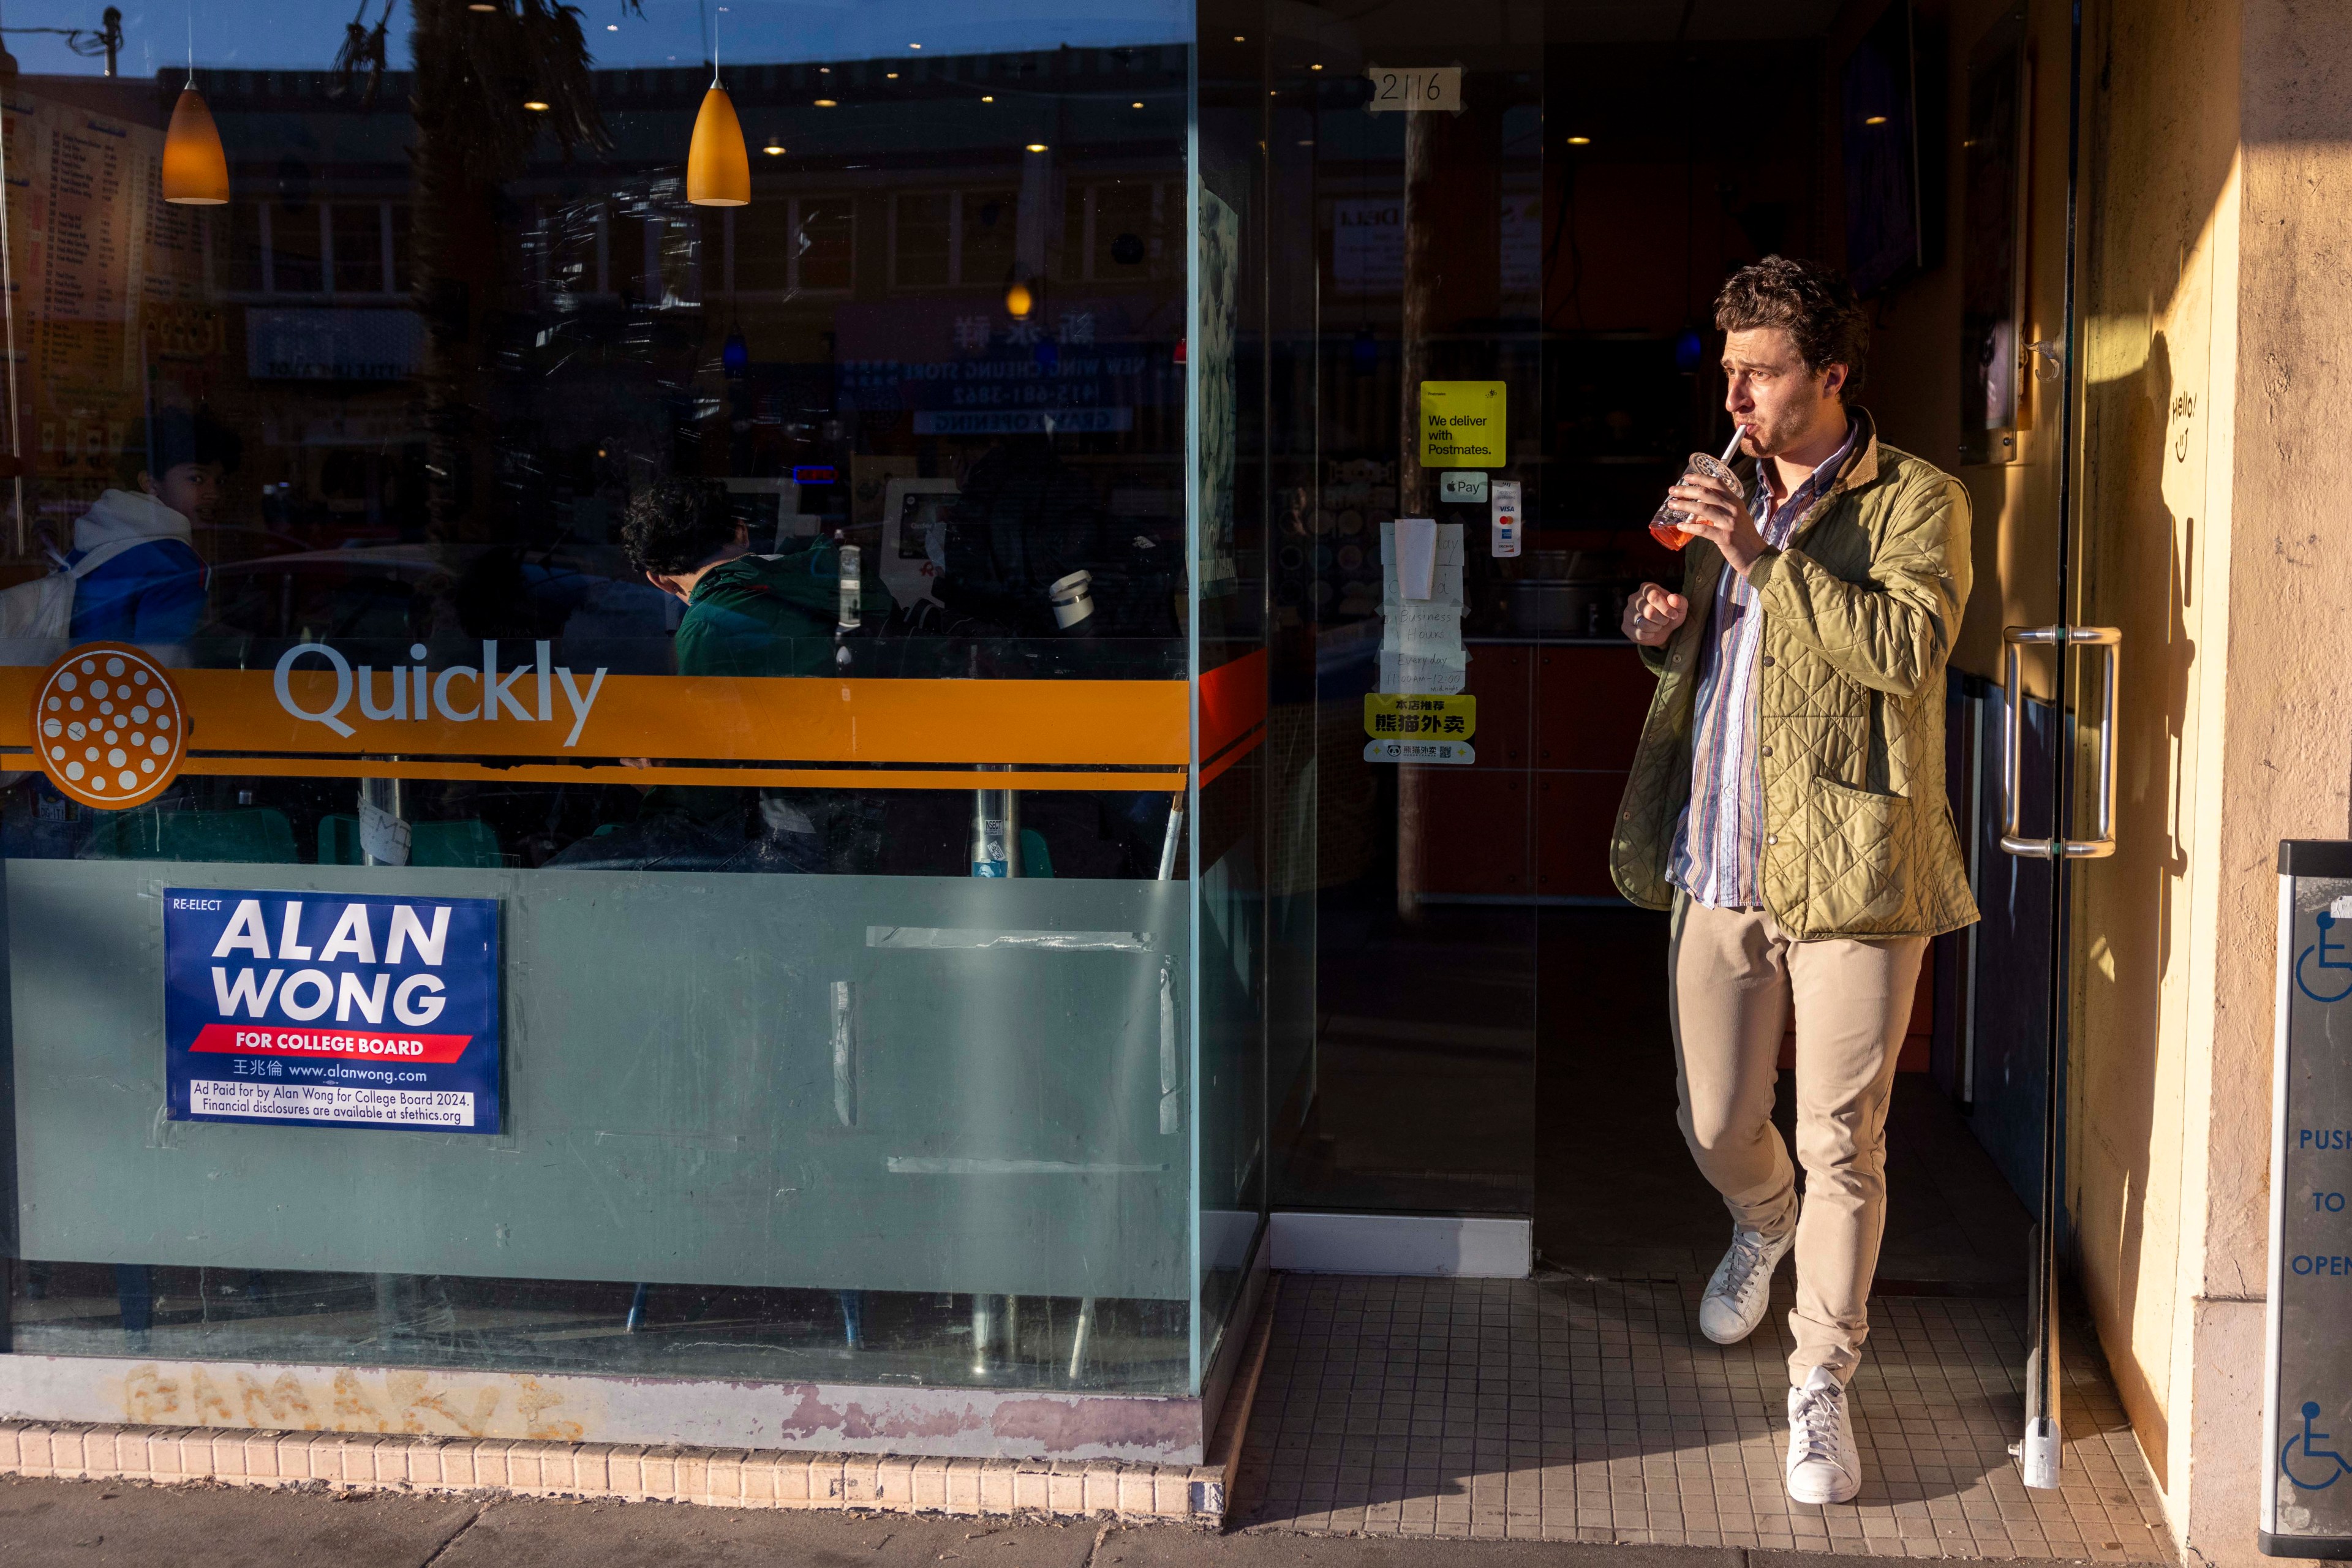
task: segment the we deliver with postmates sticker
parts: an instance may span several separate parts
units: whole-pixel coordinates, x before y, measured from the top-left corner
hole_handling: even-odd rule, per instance
[[[498,900],[171,888],[163,890],[167,1069],[170,1119],[497,1133],[501,1126]]]

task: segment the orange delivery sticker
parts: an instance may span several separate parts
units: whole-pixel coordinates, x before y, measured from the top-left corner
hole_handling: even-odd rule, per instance
[[[32,727],[41,767],[54,786],[68,798],[99,809],[122,809],[149,802],[169,786],[184,757],[188,725],[183,702],[163,667],[141,649],[118,643],[93,643],[72,649],[49,668],[34,696]]]

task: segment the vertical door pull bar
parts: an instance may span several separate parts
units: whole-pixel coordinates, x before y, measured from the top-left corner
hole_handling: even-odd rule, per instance
[[[2121,630],[2114,626],[2004,627],[2004,741],[2001,849],[2020,858],[2080,859],[2105,858],[2114,855],[2115,742]],[[2098,782],[2095,837],[2085,839],[2032,839],[2022,837],[2021,769],[2022,647],[2031,644],[2063,648],[2069,647],[2098,647],[2105,655],[2098,733]]]

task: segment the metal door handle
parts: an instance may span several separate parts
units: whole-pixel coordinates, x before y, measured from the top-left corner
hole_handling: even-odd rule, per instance
[[[2004,628],[2004,766],[2002,779],[2002,849],[2014,857],[2045,858],[2101,858],[2114,854],[2114,762],[2116,696],[2119,674],[2120,628],[2053,626]],[[2029,644],[2061,647],[2087,646],[2100,647],[2105,653],[2098,749],[2097,837],[2090,839],[2030,839],[2021,836],[2021,647]]]

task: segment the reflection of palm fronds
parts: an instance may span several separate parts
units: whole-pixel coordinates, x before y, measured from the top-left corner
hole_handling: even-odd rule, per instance
[[[576,148],[604,152],[613,146],[597,105],[579,8],[562,0],[499,0],[497,11],[471,12],[466,0],[411,0],[415,291],[426,326],[424,386],[428,532],[438,540],[488,536],[496,525],[488,503],[497,456],[478,391],[485,355],[478,322],[496,305],[508,233],[500,228],[499,187],[522,174],[541,132],[551,134],[567,159]],[[638,12],[641,0],[621,0],[625,12]]]
[[[360,0],[359,11],[346,27],[346,37],[334,63],[336,79],[334,91],[339,95],[350,92],[356,78],[363,69],[368,76],[362,100],[363,108],[373,110],[387,67],[387,37],[389,21],[396,0],[384,0],[383,13],[372,28],[364,22],[370,0]]]
[[[415,0],[415,116],[425,133],[460,136],[468,174],[494,182],[520,173],[540,132],[551,133],[566,158],[578,147],[604,152],[613,145],[597,106],[579,8],[562,0],[507,0],[497,12],[469,13],[462,0]],[[525,102],[544,103],[544,110],[525,110]],[[627,9],[635,11],[640,0],[624,0]]]

